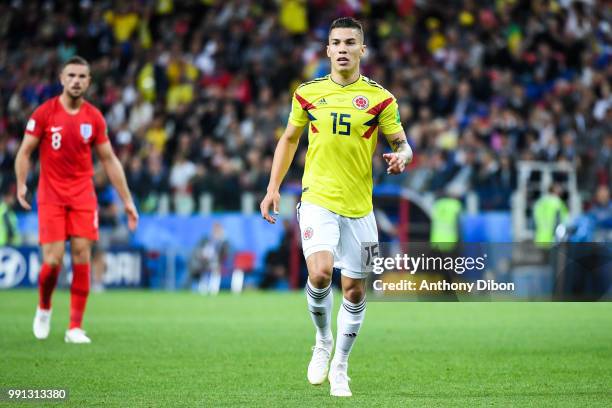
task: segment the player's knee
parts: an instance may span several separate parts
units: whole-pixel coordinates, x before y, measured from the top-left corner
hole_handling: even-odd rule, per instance
[[[43,262],[48,265],[52,267],[56,267],[61,265],[63,261],[64,256],[64,252],[62,251],[56,250],[54,251],[50,250],[46,250],[48,251],[43,251]]]
[[[309,271],[309,279],[312,285],[317,288],[324,288],[330,285],[332,274],[332,268],[322,267],[323,266],[318,266]]]
[[[44,263],[54,268],[60,266],[62,263],[63,254],[59,255],[53,254],[54,255],[49,255],[44,259]]]
[[[88,263],[90,260],[91,254],[91,250],[89,247],[83,246],[75,246],[75,247],[71,249],[71,253],[74,263],[81,264]]]
[[[365,290],[360,284],[359,286],[355,286],[351,287],[345,289],[343,294],[344,298],[353,303],[358,303],[362,301],[365,296]]]

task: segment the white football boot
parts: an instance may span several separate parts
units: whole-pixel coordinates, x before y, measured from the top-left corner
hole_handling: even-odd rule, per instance
[[[91,340],[81,328],[74,328],[66,331],[64,339],[66,343],[85,344],[91,343]]]
[[[347,364],[337,364],[332,361],[331,367],[329,372],[330,392],[330,396],[341,397],[351,397],[352,393],[349,387],[349,383],[350,379],[347,374]]]
[[[37,307],[33,324],[33,332],[36,338],[40,340],[45,340],[48,336],[50,331],[51,313],[51,309],[47,310],[40,309],[40,307]]]
[[[333,340],[328,343],[319,343],[312,348],[313,352],[311,360],[308,367],[307,377],[309,382],[313,385],[321,385],[325,380],[329,370],[329,363],[333,346]]]

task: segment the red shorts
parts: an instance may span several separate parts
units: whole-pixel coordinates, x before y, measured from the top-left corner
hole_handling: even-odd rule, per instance
[[[38,210],[39,226],[39,239],[41,244],[67,240],[71,236],[81,237],[96,241],[98,240],[98,215],[97,210],[86,208],[77,208],[73,206],[54,204],[39,204]]]

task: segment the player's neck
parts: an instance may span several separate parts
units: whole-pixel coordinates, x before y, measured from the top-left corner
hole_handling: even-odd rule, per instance
[[[360,73],[358,69],[353,72],[345,74],[332,70],[330,77],[331,76],[332,81],[340,85],[345,86],[353,83],[357,81],[360,77]]]
[[[77,98],[73,98],[63,93],[59,98],[60,102],[67,113],[72,114],[77,114],[79,111],[83,102],[83,98],[81,97]]]

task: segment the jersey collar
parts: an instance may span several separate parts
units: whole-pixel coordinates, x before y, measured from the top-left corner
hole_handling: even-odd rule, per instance
[[[363,76],[360,74],[357,80],[351,83],[344,85],[339,84],[334,81],[331,77],[331,74],[328,74],[327,77],[330,82],[336,86],[340,88],[346,88],[351,86],[357,83],[362,80]]]

